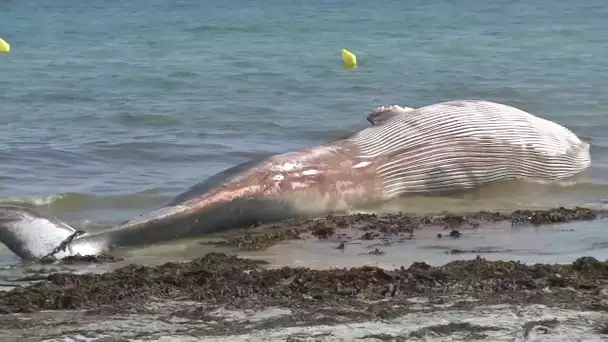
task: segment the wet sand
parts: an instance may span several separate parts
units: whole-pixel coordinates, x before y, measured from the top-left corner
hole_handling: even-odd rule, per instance
[[[96,266],[122,265],[130,261],[104,257],[71,258],[48,265],[28,265],[29,279],[22,279],[21,286],[0,293],[0,338],[7,341],[70,340],[143,340],[282,340],[440,340],[445,337],[454,340],[571,340],[575,336],[599,341],[608,338],[608,263],[605,258],[583,257],[568,263],[552,264],[491,260],[477,255],[488,251],[467,250],[467,236],[481,227],[506,225],[512,229],[580,223],[592,224],[606,217],[606,212],[581,208],[503,213],[481,212],[464,215],[446,214],[421,216],[397,214],[376,215],[360,214],[311,220],[294,220],[251,228],[248,232],[218,236],[199,245],[202,251],[212,245],[232,248],[241,256],[212,252],[186,262],[172,262],[151,266],[133,264],[87,274],[73,274],[67,267],[77,264]],[[431,233],[437,242],[450,241],[443,254],[457,257],[469,253],[470,259],[430,264],[423,259],[392,268],[397,259],[383,265],[331,267],[332,260],[327,260],[328,267],[295,267],[268,257],[271,249],[298,246],[307,251],[307,244],[322,243],[340,254],[367,243],[367,248],[355,252],[367,261],[397,252],[399,246],[416,244],[417,239],[429,241]]]

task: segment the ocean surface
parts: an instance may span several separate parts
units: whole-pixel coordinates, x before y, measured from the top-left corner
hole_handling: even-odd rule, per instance
[[[5,0],[0,9],[0,36],[12,45],[12,53],[0,56],[0,202],[29,202],[45,214],[54,215],[78,227],[105,227],[132,218],[161,204],[208,176],[254,157],[318,144],[368,126],[365,116],[378,105],[394,103],[414,108],[446,100],[474,98],[503,102],[563,124],[592,144],[593,167],[574,185],[519,186],[495,187],[468,198],[410,201],[406,209],[449,209],[453,204],[460,209],[533,207],[596,203],[608,197],[608,7],[600,0],[577,2],[561,0],[515,1],[384,1],[380,3],[359,0],[259,1],[230,0],[190,1],[179,0],[117,1],[36,0],[28,1]],[[339,52],[343,47],[357,54],[360,67],[345,71]]]

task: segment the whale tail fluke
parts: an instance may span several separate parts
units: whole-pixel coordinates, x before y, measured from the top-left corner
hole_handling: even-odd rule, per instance
[[[78,232],[67,224],[55,218],[46,218],[34,210],[26,207],[15,205],[0,205],[0,243],[4,244],[15,254],[23,259],[31,259],[43,257],[49,254],[65,240]],[[65,252],[60,254],[65,256]]]

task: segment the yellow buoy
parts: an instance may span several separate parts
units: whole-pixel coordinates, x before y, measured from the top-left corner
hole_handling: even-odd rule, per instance
[[[342,49],[342,54],[344,65],[347,68],[356,68],[357,66],[357,59],[356,55],[345,49]]]
[[[10,51],[10,45],[5,41],[1,38],[0,39],[0,53],[9,53]]]

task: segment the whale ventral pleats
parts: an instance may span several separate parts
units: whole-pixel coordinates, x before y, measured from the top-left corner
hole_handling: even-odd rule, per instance
[[[384,105],[378,107],[374,110],[367,116],[367,120],[373,125],[380,125],[397,115],[404,114],[415,109],[407,107],[401,107],[397,105],[391,104],[389,105]]]

